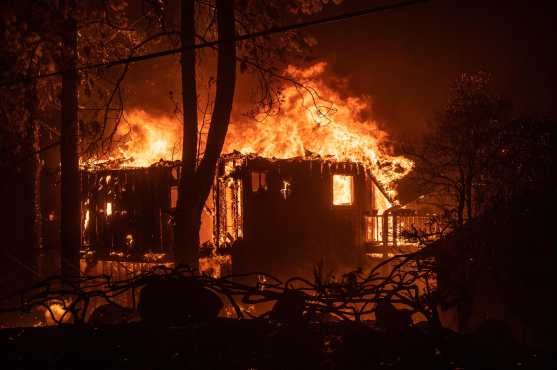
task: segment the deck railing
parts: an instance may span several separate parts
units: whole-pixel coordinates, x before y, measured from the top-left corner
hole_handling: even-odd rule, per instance
[[[425,238],[429,235],[435,234],[435,226],[430,215],[408,215],[384,214],[382,215],[368,215],[364,216],[364,239],[366,243],[378,246],[382,246],[386,247],[418,244],[420,238]]]

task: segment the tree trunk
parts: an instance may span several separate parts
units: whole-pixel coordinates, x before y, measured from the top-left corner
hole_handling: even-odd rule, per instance
[[[195,51],[186,49],[182,53],[182,79],[184,123],[183,155],[182,170],[176,214],[175,233],[175,259],[177,264],[187,264],[197,269],[199,242],[199,232],[203,207],[209,194],[215,172],[215,167],[222,150],[229,122],[235,87],[236,51],[233,39],[235,35],[234,12],[234,0],[216,0],[218,39],[230,41],[218,45],[217,77],[215,101],[204,154],[197,167],[197,101],[195,81]],[[182,45],[191,45],[195,42],[194,0],[182,2]]]
[[[216,164],[221,154],[228,128],[232,107],[235,89],[236,75],[236,51],[234,39],[235,35],[234,10],[234,0],[216,0],[217,14],[218,36],[220,40],[230,40],[219,45],[218,54],[218,59],[215,102],[210,124],[205,152],[198,169],[196,178],[199,185],[199,189],[200,193],[198,198],[202,200],[200,210],[208,197],[216,170]]]
[[[65,6],[66,16],[64,34],[64,73],[62,77],[61,107],[61,140],[60,144],[61,170],[61,270],[62,276],[79,276],[79,257],[81,242],[80,179],[78,146],[79,142],[78,113],[78,74],[75,70],[77,53],[77,26],[75,21],[69,13],[67,5]]]
[[[26,122],[25,149],[25,153],[33,153],[30,157],[25,160],[23,167],[23,187],[24,201],[23,212],[24,216],[23,229],[24,245],[20,246],[22,262],[28,266],[31,271],[37,271],[39,250],[41,246],[41,218],[40,195],[40,176],[41,168],[40,155],[38,151],[40,146],[39,137],[39,128],[36,121],[37,117],[36,113],[37,107],[37,95],[35,83],[31,83],[26,89],[25,94],[25,107],[28,117],[28,122]],[[39,276],[30,276],[30,280],[26,281],[24,285],[29,284]]]
[[[175,261],[179,264],[185,264],[196,268],[196,252],[199,241],[198,231],[200,226],[195,224],[195,212],[194,208],[196,192],[194,185],[194,180],[197,162],[197,148],[198,126],[196,80],[196,53],[194,49],[182,50],[181,56],[183,129],[182,165],[175,219]],[[186,0],[181,3],[181,45],[193,45],[195,41],[195,0]]]

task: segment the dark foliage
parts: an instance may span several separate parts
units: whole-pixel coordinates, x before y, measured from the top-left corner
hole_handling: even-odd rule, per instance
[[[218,315],[223,306],[223,304],[218,295],[205,287],[200,282],[193,279],[183,278],[158,278],[148,282],[141,291],[138,309],[140,315],[143,322],[150,325],[168,326],[169,325],[182,325],[190,321],[204,321],[215,319]]]
[[[242,320],[221,319],[211,322],[191,324],[179,327],[155,329],[141,325],[111,326],[96,329],[80,326],[69,326],[4,330],[0,332],[0,345],[3,364],[9,368],[76,369],[299,369],[453,369],[461,368],[482,369],[551,369],[553,364],[547,354],[531,352],[513,343],[486,341],[483,334],[465,336],[446,331],[433,335],[417,328],[400,331],[383,331],[358,323],[349,322],[324,325],[276,325],[264,320]]]
[[[237,282],[260,274],[233,276],[217,279],[196,275],[186,268],[172,270],[161,267],[128,281],[112,282],[107,277],[83,278],[79,283],[52,278],[20,294],[21,304],[2,309],[8,311],[27,309],[40,304],[50,309],[49,303],[72,297],[64,305],[74,324],[49,327],[6,329],[0,331],[0,347],[5,363],[14,363],[13,368],[34,368],[40,364],[41,368],[166,369],[309,369],[454,369],[458,368],[491,369],[550,369],[552,359],[547,353],[535,352],[517,344],[509,334],[508,328],[501,322],[488,322],[474,334],[462,335],[439,327],[435,319],[414,325],[408,321],[410,311],[396,309],[390,302],[408,302],[408,306],[418,311],[429,300],[416,296],[412,307],[410,296],[403,294],[410,290],[415,282],[403,274],[403,267],[419,257],[399,255],[388,263],[398,262],[388,277],[379,277],[373,272],[366,276],[357,271],[340,281],[319,281],[313,284],[297,277],[284,283],[266,274],[266,283],[253,285]],[[114,324],[128,321],[128,312],[113,302],[122,292],[141,290],[139,308],[143,321]],[[241,319],[245,315],[239,304],[246,304],[277,301],[271,311],[251,320]],[[222,304],[221,299],[233,306],[238,317],[233,319],[215,317]],[[87,319],[87,305],[95,299],[102,299],[115,308],[101,306]],[[364,319],[367,312],[375,312],[377,319],[376,325]]]
[[[408,310],[398,310],[388,301],[383,301],[378,303],[376,309],[375,313],[376,321],[377,326],[381,328],[393,330],[399,330],[410,327],[412,321],[411,317],[412,311]]]

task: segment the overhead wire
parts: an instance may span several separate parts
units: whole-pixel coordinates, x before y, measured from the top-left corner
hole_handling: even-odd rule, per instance
[[[0,83],[0,87],[4,87],[26,82],[62,75],[69,72],[111,67],[153,59],[176,54],[186,50],[193,50],[211,47],[224,43],[245,41],[246,40],[313,26],[327,23],[331,23],[341,21],[352,18],[364,16],[369,14],[403,8],[428,2],[430,0],[407,0],[400,2],[367,8],[362,9],[333,16],[273,28],[237,36],[230,39],[219,39],[160,51],[116,60],[107,62],[87,64],[74,68],[56,71],[22,78],[15,80]]]

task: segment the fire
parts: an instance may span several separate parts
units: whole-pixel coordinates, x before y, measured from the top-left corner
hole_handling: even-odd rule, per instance
[[[246,154],[255,154],[266,157],[284,158],[303,157],[310,155],[318,155],[325,159],[360,163],[371,169],[378,181],[387,188],[394,181],[406,176],[413,169],[413,162],[407,158],[392,155],[392,150],[387,143],[388,135],[374,121],[363,118],[370,108],[369,99],[351,96],[345,97],[324,82],[322,77],[327,65],[321,62],[305,69],[301,69],[291,66],[286,71],[286,76],[302,83],[304,87],[296,86],[286,87],[282,92],[284,99],[279,111],[276,115],[260,116],[255,124],[231,125],[225,146],[228,151],[236,150]]]
[[[55,302],[51,302],[45,310],[44,316],[46,321],[46,325],[53,325],[57,324],[61,322],[69,322],[72,317],[71,313],[67,309],[70,302],[68,301],[57,301]]]
[[[408,174],[413,168],[413,162],[405,157],[393,155],[392,147],[388,143],[388,134],[379,128],[375,121],[365,117],[370,110],[370,103],[367,97],[344,96],[324,81],[323,76],[327,66],[326,63],[319,63],[305,69],[289,66],[285,72],[287,78],[298,81],[300,85],[288,85],[282,92],[282,103],[276,114],[258,116],[254,122],[235,121],[231,123],[223,152],[238,151],[245,154],[253,154],[270,158],[319,157],[329,161],[343,161],[360,163],[372,171],[377,180],[393,195],[392,183]],[[105,158],[98,158],[94,160],[118,160],[122,167],[141,167],[148,166],[160,160],[175,160],[181,158],[182,124],[175,116],[153,116],[141,110],[133,110],[125,113],[123,121],[118,128],[116,137],[117,143],[115,150]]]
[[[353,177],[346,175],[333,175],[333,205],[352,205],[353,181]]]
[[[283,185],[280,191],[284,199],[286,200],[290,194],[291,190],[291,188],[290,190],[291,185],[289,181],[283,180]]]
[[[88,209],[87,209],[85,213],[84,225],[84,229],[87,229],[90,219],[90,213]]]
[[[142,110],[132,110],[126,112],[117,129],[115,137],[113,150],[107,155],[95,158],[82,164],[87,165],[92,165],[101,164],[105,162],[118,161],[121,167],[147,167],[161,160],[176,160],[181,158],[182,126],[180,121],[174,117],[168,116],[154,116]]]
[[[215,278],[219,278],[226,275],[227,266],[230,266],[232,262],[231,256],[227,255],[214,255],[212,256],[199,258],[199,271],[203,274]]]

